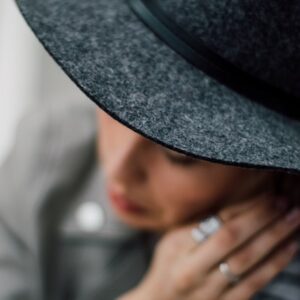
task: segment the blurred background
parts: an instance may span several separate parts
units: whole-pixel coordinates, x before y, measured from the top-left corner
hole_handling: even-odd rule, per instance
[[[26,24],[13,0],[0,0],[0,99],[1,103],[0,116],[0,164],[2,163],[13,144],[17,124],[23,114],[39,101],[47,101],[63,95],[73,97],[84,96],[80,91],[53,61],[36,39],[30,29]]]

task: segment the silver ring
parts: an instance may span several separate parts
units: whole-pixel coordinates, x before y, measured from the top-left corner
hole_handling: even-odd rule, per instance
[[[218,231],[221,226],[222,226],[222,222],[220,218],[217,216],[211,216],[200,222],[199,226],[200,230],[202,230],[205,234],[209,236],[213,234],[217,231]]]
[[[216,232],[222,225],[222,221],[221,220],[218,216],[211,216],[201,221],[197,227],[192,228],[191,233],[192,237],[195,241],[199,243],[205,240],[210,236]]]
[[[206,240],[208,236],[197,227],[196,228],[192,228],[191,233],[192,237],[197,243],[201,243],[202,241]]]
[[[240,279],[240,277],[239,276],[232,273],[229,267],[228,263],[224,262],[223,262],[219,264],[219,270],[229,281],[229,282],[234,284],[238,282]]]

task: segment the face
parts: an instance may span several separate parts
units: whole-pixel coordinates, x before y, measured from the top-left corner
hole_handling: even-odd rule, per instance
[[[235,192],[242,187],[253,173],[249,169],[214,163],[189,157],[169,149],[150,140],[135,132],[109,116],[105,111],[97,107],[98,127],[98,156],[105,175],[106,185],[121,193],[127,197],[136,209],[124,209],[124,205],[116,205],[117,202],[112,201],[114,209],[120,218],[130,226],[151,231],[164,231],[192,220],[196,220],[215,212],[221,207],[233,205],[232,200]]]

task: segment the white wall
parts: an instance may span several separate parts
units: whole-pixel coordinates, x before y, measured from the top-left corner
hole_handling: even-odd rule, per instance
[[[0,161],[4,158],[13,140],[13,134],[18,120],[25,107],[31,103],[37,100],[39,92],[37,86],[39,67],[41,57],[36,40],[33,38],[31,33],[25,25],[23,20],[20,17],[13,1],[9,0],[1,0],[0,3]]]
[[[16,127],[21,115],[25,113],[28,108],[39,101],[49,101],[52,97],[71,96],[83,96],[79,90],[61,70],[43,48],[28,27],[15,4],[13,0],[0,0],[0,164],[4,160],[14,141],[14,135]]]

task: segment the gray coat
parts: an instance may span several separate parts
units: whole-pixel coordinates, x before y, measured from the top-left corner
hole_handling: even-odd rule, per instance
[[[87,300],[106,300],[115,299],[121,294],[137,285],[149,267],[154,247],[159,237],[129,227],[118,219],[111,208],[104,192],[104,178],[101,167],[97,162],[96,141],[96,119],[95,104],[84,99],[66,99],[41,104],[27,113],[19,124],[15,145],[0,170],[0,300],[58,300],[62,299]],[[279,299],[292,300],[300,300],[300,256],[298,255],[283,272],[256,296],[255,300]]]

